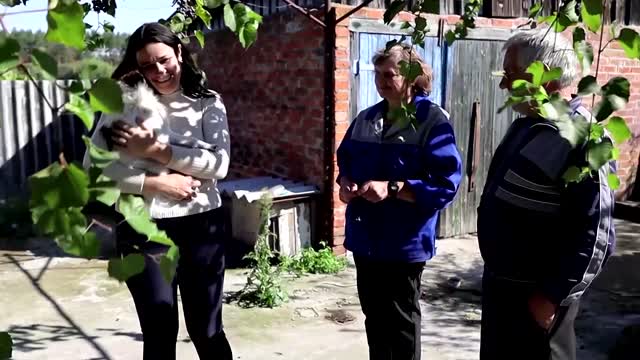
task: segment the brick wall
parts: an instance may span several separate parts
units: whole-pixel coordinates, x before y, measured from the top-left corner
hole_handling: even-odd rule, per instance
[[[260,27],[257,42],[249,49],[243,49],[234,34],[227,30],[211,33],[206,36],[205,48],[198,53],[198,62],[207,74],[211,88],[221,93],[226,106],[232,142],[230,178],[271,175],[307,182],[322,187],[323,172],[324,86],[324,30],[297,12],[286,12],[267,17]]]
[[[631,99],[624,111],[618,113],[626,118],[634,135],[633,140],[624,145],[620,157],[618,172],[622,181],[622,186],[617,195],[621,199],[628,197],[633,189],[640,153],[640,62],[636,60],[630,60],[625,57],[624,53],[617,45],[613,45],[611,49],[606,50],[603,54],[598,79],[599,83],[605,83],[609,78],[623,74],[631,81]],[[336,58],[335,79],[336,83],[335,94],[336,108],[335,121],[336,125],[335,144],[337,149],[345,134],[349,123],[348,114],[350,95],[350,55],[349,18],[336,25]],[[338,192],[338,187],[334,186],[333,192],[334,198],[334,244],[337,252],[343,252],[344,232],[344,221],[345,206],[339,201]],[[497,19],[479,18],[476,22],[477,27],[493,27],[515,29],[520,25],[526,23],[526,19]],[[356,18],[383,19],[384,9],[362,8],[352,16]],[[345,5],[334,5],[337,19],[349,11],[354,7]],[[442,16],[448,24],[455,24],[458,20],[458,16]],[[400,21],[411,20],[413,15],[403,12],[397,17]],[[428,17],[428,24],[437,24],[439,17],[435,15]],[[597,50],[599,37],[592,35],[589,39]],[[335,173],[337,177],[337,165],[335,165]]]

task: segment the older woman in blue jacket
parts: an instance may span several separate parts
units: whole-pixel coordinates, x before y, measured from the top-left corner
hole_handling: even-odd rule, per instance
[[[405,45],[397,45],[387,50],[381,50],[373,57],[376,87],[383,101],[363,111],[354,119],[337,152],[339,171],[340,199],[347,204],[346,218],[345,247],[353,253],[357,270],[357,284],[362,310],[366,318],[365,324],[371,360],[398,360],[421,359],[420,328],[421,313],[419,304],[421,275],[425,264],[435,253],[436,226],[439,214],[455,197],[461,177],[461,161],[448,113],[427,98],[431,90],[432,72],[413,48]],[[400,61],[419,62],[424,73],[410,84],[400,73],[399,66]],[[416,106],[414,126],[391,115],[404,103]]]

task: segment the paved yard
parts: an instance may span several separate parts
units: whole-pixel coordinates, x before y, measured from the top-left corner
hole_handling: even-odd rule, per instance
[[[86,261],[60,256],[51,257],[51,247],[30,247],[32,251],[0,250],[0,330],[9,330],[15,341],[14,360],[38,359],[59,360],[78,359],[140,359],[142,346],[135,310],[126,287],[107,277],[105,261]],[[307,276],[299,279],[291,278],[286,283],[291,295],[290,301],[279,309],[242,309],[234,304],[225,305],[224,312],[226,328],[236,359],[264,360],[277,359],[351,360],[367,358],[366,340],[355,287],[355,270],[351,264],[347,270],[336,276]],[[482,267],[474,237],[438,241],[438,256],[426,266],[423,278],[423,359],[473,360],[478,358],[480,307],[479,283]],[[579,359],[593,360],[603,359],[624,326],[640,319],[640,274],[636,270],[640,264],[640,250],[635,244],[640,226],[621,222],[619,228],[621,243],[618,253],[585,300],[577,327],[581,346]],[[196,359],[195,351],[182,324],[177,345],[180,359]],[[228,271],[225,291],[230,294],[244,285],[247,270],[236,269]],[[454,276],[462,280],[458,290],[451,290],[448,280]]]

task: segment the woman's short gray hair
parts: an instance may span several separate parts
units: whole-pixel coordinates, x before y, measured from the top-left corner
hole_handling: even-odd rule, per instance
[[[539,28],[531,30],[527,30],[519,32],[510,37],[506,42],[503,49],[511,56],[516,56],[516,64],[523,70],[536,61],[540,61],[551,69],[558,67],[562,70],[562,76],[558,81],[561,88],[569,87],[579,76],[579,72],[578,67],[579,63],[571,42],[563,36],[547,28]]]
[[[415,90],[425,92],[426,94],[430,94],[432,90],[433,74],[431,67],[427,64],[417,52],[415,47],[407,44],[401,43],[393,46],[389,49],[384,48],[377,51],[372,58],[372,63],[375,65],[380,65],[389,59],[393,60],[396,64],[403,60],[407,62],[417,62],[422,67],[422,74],[415,79],[412,85]]]

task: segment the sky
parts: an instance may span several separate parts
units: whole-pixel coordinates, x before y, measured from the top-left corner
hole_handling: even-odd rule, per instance
[[[115,25],[115,32],[132,33],[134,30],[145,22],[156,21],[161,18],[165,18],[173,13],[172,0],[117,0],[116,19],[101,12],[99,16],[92,12],[85,18],[85,22],[95,26],[100,22],[108,21]],[[20,30],[47,31],[46,15],[46,11],[33,13],[9,15],[9,14],[27,10],[43,10],[47,8],[48,0],[28,0],[27,5],[19,5],[11,8],[0,6],[0,14],[8,14],[4,18],[4,23],[9,30],[19,29]]]

